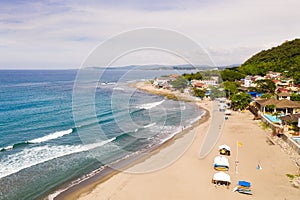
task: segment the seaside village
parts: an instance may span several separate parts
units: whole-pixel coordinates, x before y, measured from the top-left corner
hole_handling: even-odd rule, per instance
[[[262,128],[271,129],[271,133],[270,138],[272,143],[276,141],[291,157],[294,155],[298,156],[293,159],[300,171],[300,162],[299,158],[300,152],[300,99],[300,85],[295,85],[292,78],[287,78],[281,73],[269,71],[265,76],[255,75],[257,76],[247,76],[239,80],[235,80],[233,85],[238,86],[232,90],[232,83],[224,82],[222,85],[218,71],[214,71],[208,73],[206,72],[198,72],[195,74],[184,74],[181,76],[177,74],[156,78],[151,82],[154,87],[164,89],[175,91],[177,90],[184,94],[198,98],[208,100],[215,100],[219,101],[219,111],[224,113],[225,121],[229,118],[233,110],[239,112],[244,112],[248,109],[253,115],[253,120],[261,120],[261,124]],[[231,148],[225,144],[219,146],[219,155],[215,157],[213,166],[217,173],[213,176],[212,181],[216,186],[221,185],[229,186],[231,182],[230,176],[226,172],[229,168],[228,158],[230,155]],[[237,184],[233,191],[245,194],[252,195],[251,185],[250,181],[240,180]],[[299,188],[300,184],[300,178],[299,174],[291,180],[293,187]],[[242,146],[242,142],[237,141],[237,147]],[[256,169],[263,169],[259,162]],[[235,161],[236,168],[238,164],[238,160]],[[230,93],[235,89],[235,94]]]

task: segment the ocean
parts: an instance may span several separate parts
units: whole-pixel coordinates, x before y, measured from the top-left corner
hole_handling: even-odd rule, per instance
[[[88,76],[85,87],[76,87],[77,92],[82,94],[82,99],[77,100],[75,106],[73,100],[74,96],[74,84],[76,80],[77,70],[0,70],[0,200],[43,199],[63,186],[67,186],[79,181],[84,177],[105,165],[115,162],[150,146],[161,143],[182,128],[188,126],[205,112],[192,104],[167,99],[161,96],[153,95],[128,86],[132,81],[142,81],[160,76],[175,73],[171,70],[147,70],[114,68],[105,70],[97,82],[97,88],[90,88]],[[94,105],[90,105],[83,93],[90,89],[94,90]],[[94,107],[94,116],[86,111]],[[74,114],[74,108],[77,114],[76,121]],[[90,69],[92,76],[94,70],[101,69]],[[187,71],[178,71],[183,74]]]

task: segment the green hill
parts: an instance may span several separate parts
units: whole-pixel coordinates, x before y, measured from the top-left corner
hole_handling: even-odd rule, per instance
[[[260,52],[253,56],[238,68],[238,71],[243,74],[254,75],[265,75],[267,71],[283,72],[288,77],[294,78],[296,83],[300,83],[300,39],[296,39],[292,41],[287,41],[280,45],[281,46],[274,47],[268,50],[264,50]]]

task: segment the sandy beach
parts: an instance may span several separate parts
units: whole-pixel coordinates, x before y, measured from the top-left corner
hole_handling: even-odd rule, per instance
[[[130,168],[125,172],[117,173],[106,180],[100,183],[87,186],[67,196],[66,199],[78,199],[83,200],[106,199],[118,200],[139,199],[230,199],[283,199],[294,200],[299,199],[300,194],[300,190],[292,187],[286,174],[296,174],[298,169],[286,153],[284,153],[278,145],[274,145],[269,140],[270,131],[264,130],[259,126],[259,121],[254,121],[252,114],[247,111],[245,112],[233,112],[231,116],[225,122],[221,129],[222,134],[217,143],[212,150],[205,158],[201,159],[199,155],[200,149],[211,122],[211,117],[207,120],[194,127],[187,133],[174,139],[173,142],[160,149],[154,153],[145,160]],[[210,182],[215,172],[218,172],[213,169],[213,161],[215,156],[219,155],[218,148],[220,144],[228,144],[231,148],[231,156],[228,157],[230,165],[228,173],[231,177],[231,184],[228,190],[225,186],[216,186]],[[170,155],[171,155],[179,148],[187,148],[182,155],[171,163],[165,165],[161,168],[151,172],[145,173],[129,173],[132,172],[141,172],[146,169],[154,165],[162,161]],[[232,191],[239,180],[243,180],[250,181],[252,185],[253,195],[249,196],[237,193]],[[198,103],[198,105],[210,111],[212,102],[208,101],[203,101]],[[237,173],[235,170],[235,162],[238,149],[238,159],[239,163]],[[259,161],[263,169],[256,170]],[[193,143],[184,147],[191,138]],[[241,147],[237,147],[237,141],[242,143]],[[143,89],[150,92],[151,86]]]

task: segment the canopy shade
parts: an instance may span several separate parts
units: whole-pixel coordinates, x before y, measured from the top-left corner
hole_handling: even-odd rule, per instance
[[[219,172],[215,174],[214,173],[213,180],[218,181],[230,182],[229,183],[231,182],[230,176],[224,172]]]
[[[224,166],[229,167],[229,163],[227,158],[223,156],[217,156],[216,158],[215,156],[214,162],[214,166]]]
[[[219,145],[219,150],[224,149],[228,150],[229,151],[230,151],[230,147],[224,144],[220,146]]]

